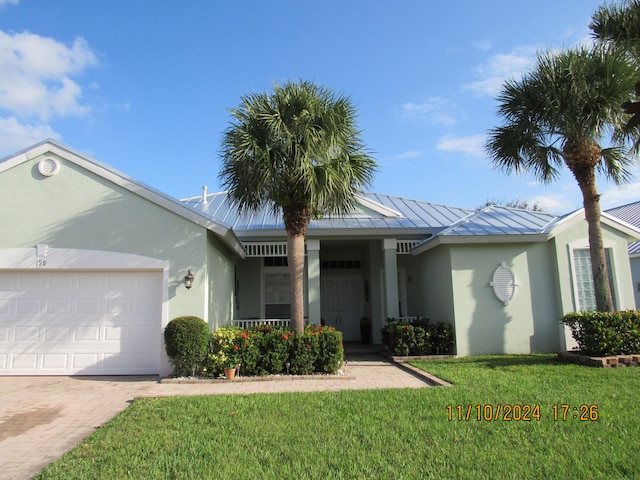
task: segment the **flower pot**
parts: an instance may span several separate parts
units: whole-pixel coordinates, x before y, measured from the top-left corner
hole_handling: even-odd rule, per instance
[[[236,370],[236,368],[226,368],[224,369],[225,377],[230,380],[231,380],[235,378]]]

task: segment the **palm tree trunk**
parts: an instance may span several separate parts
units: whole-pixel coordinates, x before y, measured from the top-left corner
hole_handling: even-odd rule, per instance
[[[287,253],[290,277],[290,297],[291,319],[291,327],[293,331],[300,334],[304,333],[304,267],[305,263],[304,248],[305,235],[296,235],[288,233],[287,238]]]
[[[588,180],[583,183],[579,178],[578,181],[583,197],[583,204],[585,212],[585,216],[588,226],[588,233],[592,273],[596,303],[596,310],[606,312],[613,312],[614,308],[607,269],[605,252],[600,219],[601,215],[601,210],[599,201],[600,196],[597,192],[595,181],[595,172],[593,172],[592,181]]]
[[[311,218],[310,212],[304,205],[298,204],[283,206],[283,218],[287,235],[287,256],[289,268],[290,280],[290,297],[291,319],[291,327],[293,331],[300,334],[304,333],[304,278],[305,256],[304,245],[307,227]]]

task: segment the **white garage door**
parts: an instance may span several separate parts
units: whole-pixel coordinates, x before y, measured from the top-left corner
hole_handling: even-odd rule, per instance
[[[159,358],[161,344],[162,274],[157,272],[82,272],[0,271],[0,375],[104,375],[157,374],[159,370]]]

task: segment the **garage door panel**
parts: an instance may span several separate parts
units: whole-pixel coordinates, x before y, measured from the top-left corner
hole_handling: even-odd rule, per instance
[[[36,299],[20,299],[16,301],[16,315],[24,315],[28,316],[35,315],[39,314],[43,309],[43,301]]]
[[[0,316],[8,315],[11,314],[11,310],[12,302],[8,299],[4,299],[0,298]],[[2,288],[1,285],[0,288]]]
[[[12,370],[20,370],[33,371],[37,370],[38,363],[37,362],[38,358],[38,354],[34,353],[26,353],[22,354],[15,354],[10,356],[11,361],[9,367]]]
[[[36,326],[16,326],[14,332],[14,342],[29,342],[34,343],[39,341],[40,327]]]
[[[59,343],[61,342],[68,343],[71,337],[69,327],[63,327],[65,326],[57,327],[53,326],[49,326],[44,329],[44,343],[55,342]]]
[[[162,278],[161,272],[0,272],[0,375],[41,374],[158,374],[161,342]]]
[[[86,326],[82,326],[74,328],[74,334],[73,338],[75,343],[88,342],[96,342],[100,341],[100,327],[96,326],[92,326],[84,327]]]
[[[53,369],[58,370],[68,370],[68,355],[64,354],[43,354],[42,358],[43,362],[42,367],[45,370],[49,370]]]
[[[73,313],[73,303],[74,303],[72,299],[57,299],[55,300],[48,300],[46,307],[46,312],[48,315],[57,314],[69,314]]]

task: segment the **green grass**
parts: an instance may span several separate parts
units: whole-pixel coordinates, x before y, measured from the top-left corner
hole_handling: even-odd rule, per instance
[[[420,389],[211,396],[136,400],[133,405],[43,472],[37,478],[104,478],[327,479],[547,479],[640,478],[640,407],[637,399],[640,392],[640,368],[606,370],[559,363],[551,356],[498,356],[423,362],[414,364],[451,382],[455,386]],[[494,413],[498,404],[540,405],[540,421],[477,421],[475,405],[490,405]],[[553,418],[552,405],[597,405],[598,421],[580,421],[570,412],[565,421]],[[473,420],[457,420],[457,404],[464,413],[471,404]],[[448,420],[448,405],[453,406],[454,420]]]

